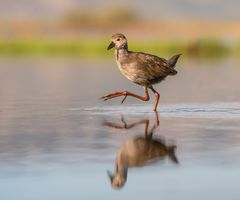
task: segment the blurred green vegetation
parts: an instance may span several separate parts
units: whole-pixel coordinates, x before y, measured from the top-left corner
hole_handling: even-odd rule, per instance
[[[240,41],[238,41],[235,48],[235,52],[236,56],[240,57]]]
[[[97,57],[103,57],[112,56],[112,54],[108,53],[106,49],[110,41],[106,40],[94,39],[96,40],[89,39],[79,40],[75,39],[63,40],[62,39],[56,40],[24,40],[16,39],[14,40],[8,40],[0,41],[0,55],[43,55],[48,56],[55,55],[74,56]],[[176,41],[136,41],[129,42],[129,49],[133,51],[139,51],[146,52],[158,55],[165,56],[171,55],[177,53],[181,53],[186,56],[193,57],[198,57],[211,59],[223,57],[233,54],[234,55],[240,55],[240,42],[233,46],[228,45],[220,40],[214,39],[203,39],[201,40],[192,42]]]
[[[95,56],[93,55],[104,55],[101,52],[105,46],[104,47],[104,42],[95,41],[89,40],[90,41],[82,40],[84,41],[74,40],[12,40],[8,41],[0,41],[0,55],[55,55],[80,55],[84,56],[89,55]]]
[[[187,48],[187,53],[191,56],[195,56],[212,59],[222,57],[228,56],[230,54],[234,51],[233,47],[232,47],[229,45],[220,40],[213,38],[205,38],[207,39],[203,39],[190,43]]]
[[[103,8],[85,9],[76,8],[75,10],[68,10],[59,17],[51,21],[17,21],[10,22],[0,20],[0,34],[2,41],[0,38],[0,55],[21,56],[41,55],[46,56],[72,56],[95,57],[103,57],[112,56],[112,53],[105,51],[110,41],[105,39],[105,34],[110,33],[120,29],[130,33],[131,32],[137,35],[138,39],[129,38],[129,48],[133,51],[140,51],[167,57],[177,53],[182,53],[185,57],[204,58],[213,60],[232,55],[240,57],[240,41],[237,42],[238,38],[237,34],[240,30],[237,23],[224,23],[220,22],[216,24],[216,22],[204,23],[192,21],[187,22],[175,21],[170,22],[164,21],[144,21],[140,13],[129,7],[120,6]],[[168,40],[151,40],[148,34],[153,34],[159,38],[164,38]],[[230,38],[232,43],[226,42]],[[182,30],[178,32],[180,25]]]
[[[153,54],[164,55],[164,56],[171,55],[175,53],[181,53],[185,54],[186,52],[187,44],[183,42],[177,41],[144,41],[146,42],[138,41],[134,41],[129,44],[130,48],[130,50],[134,51],[138,51],[145,52]]]

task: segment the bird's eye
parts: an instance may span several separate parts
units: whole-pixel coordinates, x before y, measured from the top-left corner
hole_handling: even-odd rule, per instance
[[[117,41],[120,41],[120,38],[118,38]]]

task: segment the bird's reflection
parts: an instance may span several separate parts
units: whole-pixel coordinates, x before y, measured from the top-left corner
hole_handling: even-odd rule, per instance
[[[153,134],[157,127],[159,126],[158,113],[156,113],[155,118],[155,123],[149,131],[149,123],[150,123],[149,119],[145,119],[128,125],[123,116],[121,117],[122,124],[113,123],[108,121],[104,121],[103,124],[106,127],[127,130],[141,124],[145,124],[144,135],[140,135],[132,139],[127,140],[120,149],[116,157],[115,166],[115,171],[116,172],[112,173],[108,170],[108,175],[110,179],[112,187],[119,188],[123,187],[127,180],[128,167],[138,167],[147,165],[161,159],[168,158],[174,163],[178,163],[178,160],[175,154],[176,145],[166,145],[164,138],[154,138]]]

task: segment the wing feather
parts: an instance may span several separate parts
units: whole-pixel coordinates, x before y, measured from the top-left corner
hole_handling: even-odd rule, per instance
[[[136,53],[131,53],[132,59],[137,60],[137,64],[141,70],[146,71],[149,76],[150,79],[154,79],[160,77],[165,77],[169,75],[173,75],[177,73],[177,71],[169,66],[169,64],[167,60],[163,58],[149,54],[148,54],[140,52]]]

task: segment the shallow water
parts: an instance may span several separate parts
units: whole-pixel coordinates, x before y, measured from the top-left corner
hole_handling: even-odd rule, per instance
[[[127,90],[143,94],[142,88],[134,85],[120,75],[113,61],[93,61],[77,59],[15,59],[1,58],[0,75],[0,183],[1,199],[13,200],[18,199],[118,199],[142,199],[151,198],[174,199],[239,199],[240,193],[239,175],[240,171],[240,105],[239,101],[240,95],[239,62],[232,60],[226,60],[216,63],[209,63],[192,61],[180,62],[178,68],[179,73],[176,77],[171,77],[155,88],[162,93],[157,115],[152,111],[153,101],[145,103],[129,98],[121,105],[121,99],[117,99],[107,102],[100,102],[99,97],[109,92]],[[153,130],[153,140],[160,141],[167,147],[176,146],[175,153],[178,163],[174,162],[168,154],[161,155],[145,162],[139,167],[129,166],[126,182],[121,189],[113,189],[106,171],[114,173],[117,155],[126,145],[133,142],[137,138],[145,138],[147,121],[149,122],[148,133]],[[157,116],[160,122],[157,126]]]

